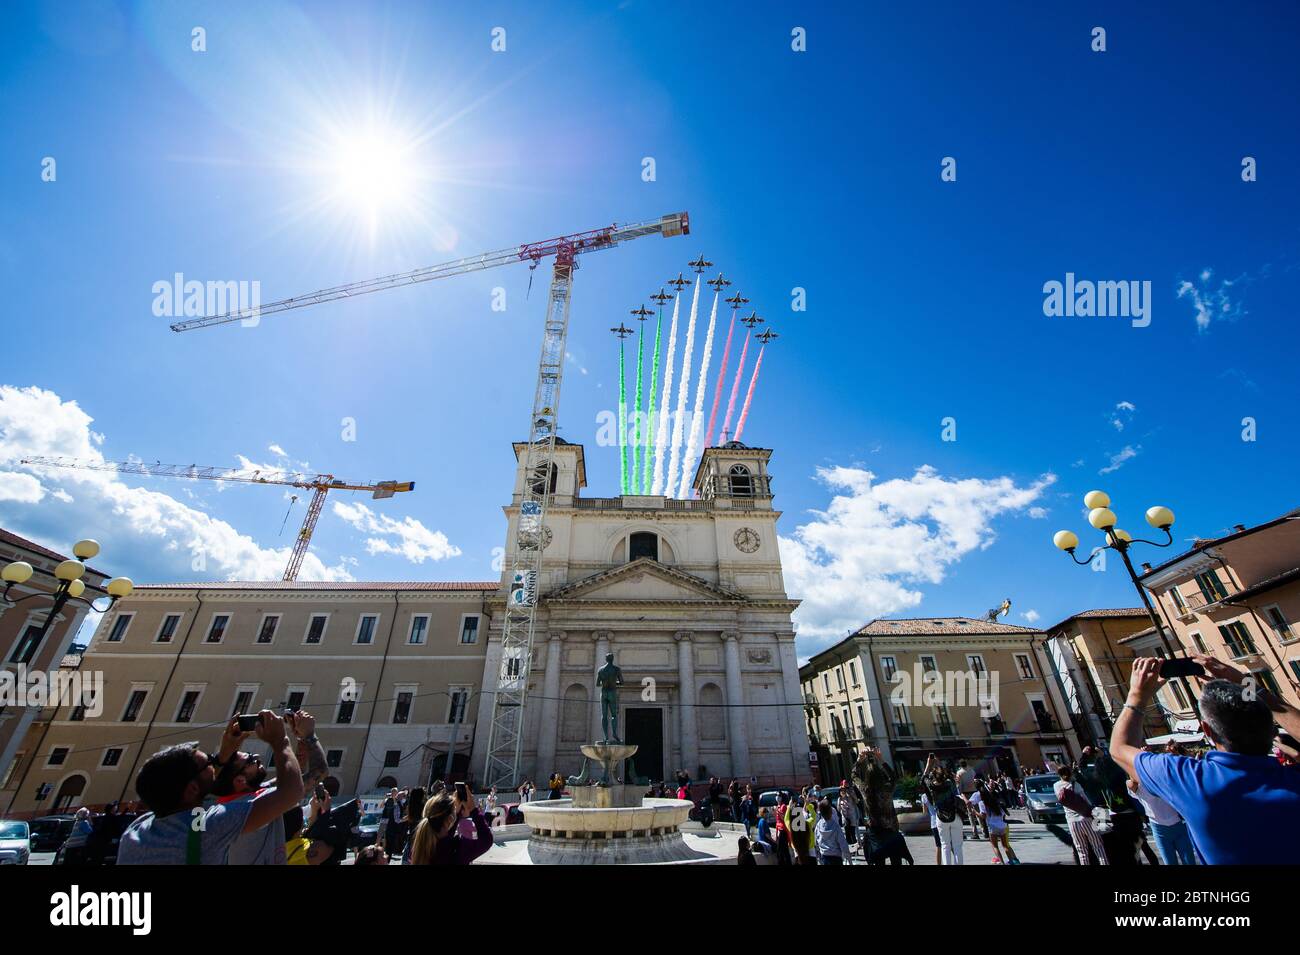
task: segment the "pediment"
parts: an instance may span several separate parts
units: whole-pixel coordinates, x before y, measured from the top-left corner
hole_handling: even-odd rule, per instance
[[[599,573],[564,586],[545,595],[546,600],[637,601],[747,601],[744,595],[723,588],[690,574],[667,567],[647,558],[642,558],[623,566]]]

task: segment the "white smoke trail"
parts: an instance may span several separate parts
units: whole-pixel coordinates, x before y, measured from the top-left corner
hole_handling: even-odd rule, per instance
[[[694,469],[704,422],[703,407],[715,328],[719,292],[715,290],[701,361],[690,433],[682,466],[682,471],[678,497],[687,498]]]
[[[657,429],[655,446],[656,450],[651,495],[663,494],[664,482],[664,455],[668,438],[668,423],[670,410],[680,298],[680,290],[678,290],[674,303],[664,367],[664,376],[662,398]]]
[[[752,328],[746,334],[729,399],[722,427],[717,439],[719,445],[725,443],[724,437],[729,429],[736,403],[739,389],[745,365],[749,341],[752,334]]]
[[[672,430],[670,459],[666,477],[665,495],[669,497],[673,496],[683,443],[684,422],[686,417],[695,329],[698,307],[701,274],[697,272],[683,355],[677,405]]]

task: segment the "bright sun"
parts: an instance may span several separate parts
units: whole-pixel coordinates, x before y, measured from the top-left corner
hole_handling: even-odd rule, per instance
[[[410,198],[414,183],[414,173],[410,145],[402,142],[390,133],[380,130],[365,130],[341,139],[334,153],[334,190],[337,198],[355,206],[361,211],[372,213]]]

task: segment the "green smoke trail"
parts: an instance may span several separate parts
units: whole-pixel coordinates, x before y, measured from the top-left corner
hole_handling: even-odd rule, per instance
[[[642,437],[642,419],[643,363],[644,322],[638,322],[638,348],[634,415],[633,428],[634,436],[632,448],[631,489],[632,494],[641,494],[641,465],[640,461]]]
[[[653,446],[650,440],[650,425],[655,419],[655,398],[658,385],[658,374],[663,311],[661,303],[659,309],[654,344],[652,363],[652,375],[649,394],[648,411],[646,418],[647,425],[646,444],[644,455],[642,485],[645,493],[649,493],[651,489],[651,471],[653,464]]]
[[[622,338],[620,338],[618,413],[619,433],[621,494],[628,494],[628,460],[626,442],[626,414],[627,408],[626,399],[624,345]]]

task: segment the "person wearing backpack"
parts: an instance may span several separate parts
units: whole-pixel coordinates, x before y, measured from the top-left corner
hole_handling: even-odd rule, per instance
[[[930,753],[922,777],[923,787],[938,845],[942,865],[963,865],[964,826],[959,809],[960,795],[949,771]]]
[[[1095,830],[1092,819],[1092,805],[1072,780],[1073,772],[1069,766],[1061,765],[1056,772],[1060,778],[1053,787],[1058,802],[1065,811],[1067,826],[1070,831],[1079,865],[1095,864],[1104,865],[1109,864],[1100,836]]]

